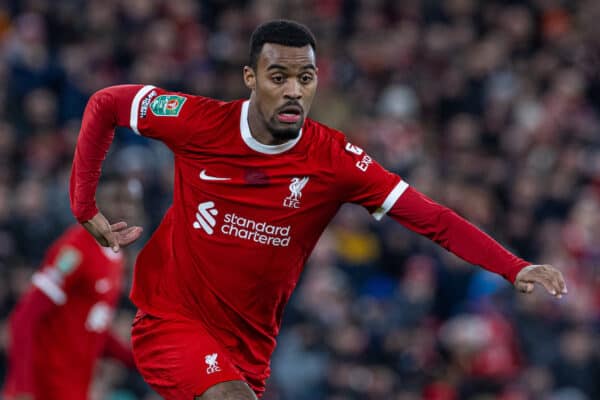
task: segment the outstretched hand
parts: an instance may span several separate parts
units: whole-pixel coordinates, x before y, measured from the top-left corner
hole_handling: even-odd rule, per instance
[[[562,273],[554,267],[550,265],[531,265],[524,268],[518,273],[514,283],[514,286],[519,290],[525,293],[531,293],[534,289],[534,284],[536,283],[542,286],[552,295],[558,298],[567,293],[567,288]]]
[[[128,227],[127,222],[121,221],[111,225],[102,213],[98,212],[93,218],[83,223],[84,228],[93,235],[96,240],[103,246],[112,248],[113,252],[118,252],[120,248],[129,245],[139,238],[144,228],[137,226]]]

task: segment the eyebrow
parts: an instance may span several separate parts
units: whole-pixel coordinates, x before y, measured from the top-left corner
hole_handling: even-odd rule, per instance
[[[289,69],[285,66],[278,64],[272,64],[267,67],[267,71],[278,69],[281,70],[285,70]],[[303,70],[310,69],[311,69],[316,71],[316,67],[312,64],[307,64],[300,68]]]

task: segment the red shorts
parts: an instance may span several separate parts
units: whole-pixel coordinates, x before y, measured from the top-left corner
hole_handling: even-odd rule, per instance
[[[206,331],[203,325],[197,321],[186,319],[163,319],[138,311],[133,323],[132,332],[132,340],[134,359],[141,374],[147,383],[159,394],[167,400],[191,400],[203,394],[206,390],[215,385],[223,382],[235,380],[247,381],[242,374],[232,363],[223,349]],[[264,388],[251,387],[258,393],[262,393]]]

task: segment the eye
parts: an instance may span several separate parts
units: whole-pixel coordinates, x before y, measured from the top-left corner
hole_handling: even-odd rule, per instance
[[[309,73],[304,73],[306,74],[301,75],[300,79],[303,84],[307,84],[311,82],[313,79],[313,75]]]
[[[279,84],[283,83],[285,79],[283,75],[277,74],[278,75],[273,75],[271,78],[274,83]]]

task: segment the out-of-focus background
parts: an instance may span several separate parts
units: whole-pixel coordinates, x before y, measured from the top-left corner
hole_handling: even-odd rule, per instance
[[[453,208],[521,256],[535,263],[550,263],[563,269],[570,294],[558,302],[540,291],[530,296],[519,295],[502,279],[463,262],[390,220],[376,224],[366,211],[354,206],[344,208],[323,236],[286,311],[266,399],[307,400],[453,400],[600,399],[600,113],[600,2],[596,0],[485,0],[291,0],[287,1],[153,0],[0,0],[0,353],[6,352],[5,320],[48,246],[73,220],[68,207],[68,178],[82,111],[90,94],[105,86],[121,83],[144,83],[226,100],[247,97],[240,71],[247,60],[249,35],[258,23],[281,16],[307,23],[318,38],[319,89],[311,117],[343,131],[385,166],[434,199]],[[119,130],[105,169],[117,170],[143,183],[146,233],[153,231],[169,203],[172,183],[171,155],[163,144],[137,137],[129,130]],[[110,362],[101,362],[93,391],[93,400],[155,399],[139,378]],[[116,325],[125,337],[134,312],[125,292]],[[0,362],[0,380],[4,373],[4,362]]]

